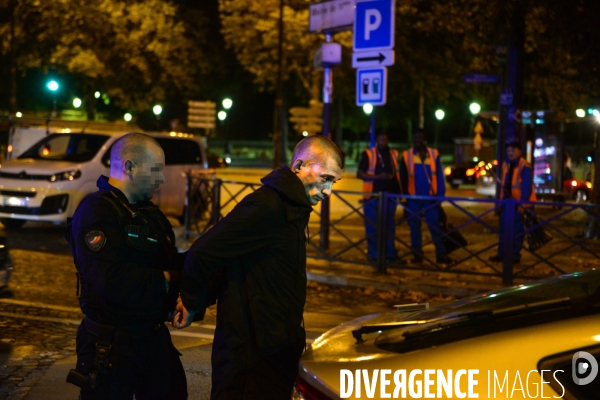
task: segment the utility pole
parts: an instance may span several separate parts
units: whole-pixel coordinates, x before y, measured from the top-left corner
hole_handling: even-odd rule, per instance
[[[278,60],[276,97],[275,104],[273,150],[274,148],[273,167],[274,169],[280,167],[285,157],[283,146],[285,142],[283,139],[283,128],[282,130],[283,121],[282,117],[283,111],[283,47],[284,31],[283,20],[284,0],[280,0],[279,9],[278,38]]]

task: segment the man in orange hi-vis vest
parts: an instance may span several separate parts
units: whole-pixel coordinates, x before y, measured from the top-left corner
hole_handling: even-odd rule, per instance
[[[417,128],[413,136],[413,143],[414,147],[403,152],[403,158],[400,169],[403,187],[407,188],[408,194],[412,196],[445,197],[445,183],[438,150],[426,146],[425,131]],[[448,265],[455,262],[447,254],[446,248],[443,242],[439,218],[439,207],[436,200],[417,199],[407,198],[407,207],[409,214],[408,222],[411,233],[411,248],[413,255],[412,263],[421,263],[423,259],[421,223],[421,214],[424,214],[436,251],[436,260],[438,264]]]
[[[506,145],[506,152],[508,161],[503,163],[502,172],[502,192],[501,199],[512,198],[519,201],[536,201],[536,197],[533,184],[533,170],[531,164],[521,156],[522,152],[520,143],[516,141],[512,141]],[[515,215],[514,225],[515,229],[512,259],[514,264],[519,263],[521,258],[521,250],[523,246],[524,232],[524,207],[528,207],[528,205],[523,206],[519,206]],[[503,210],[500,216],[499,227],[499,242],[497,255],[488,259],[493,262],[502,262],[505,255],[505,250],[504,235],[506,222],[505,221],[505,210]]]
[[[381,192],[394,193],[402,193],[399,176],[399,152],[389,148],[389,140],[387,134],[381,132],[376,138],[376,146],[365,150],[362,155],[357,171],[357,177],[363,180],[363,193],[377,193]],[[364,201],[365,227],[369,261],[374,261],[377,257],[377,232],[379,199],[365,194]],[[394,242],[395,234],[395,215],[397,207],[397,199],[389,199],[387,206],[386,222],[387,221],[386,261],[401,264],[406,263],[398,257]]]

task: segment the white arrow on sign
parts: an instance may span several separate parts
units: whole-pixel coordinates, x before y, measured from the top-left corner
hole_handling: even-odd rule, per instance
[[[390,66],[394,64],[395,60],[395,54],[394,50],[381,50],[383,51],[365,52],[354,52],[352,58],[352,67],[355,68],[373,67],[386,66]]]

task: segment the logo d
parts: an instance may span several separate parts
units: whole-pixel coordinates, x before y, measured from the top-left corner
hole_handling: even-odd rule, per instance
[[[575,384],[580,385],[586,385],[592,382],[596,377],[598,373],[598,363],[594,357],[590,354],[584,351],[580,351],[575,353],[572,359],[572,377]],[[580,378],[581,375],[585,375],[589,371],[590,371],[588,376],[584,378]],[[586,361],[577,363],[581,359],[587,360]]]

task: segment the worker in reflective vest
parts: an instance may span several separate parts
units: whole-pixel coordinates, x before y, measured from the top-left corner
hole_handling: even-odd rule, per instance
[[[505,199],[512,198],[519,201],[536,201],[536,197],[533,184],[533,170],[531,164],[522,157],[522,152],[520,143],[516,141],[512,141],[506,145],[507,157],[508,161],[503,163],[502,170],[502,190],[501,199]],[[513,260],[513,264],[520,262],[524,236],[524,210],[532,206],[529,204],[520,204],[517,208],[515,215],[514,224],[515,229],[514,236],[513,252],[512,256]],[[505,251],[504,235],[506,223],[505,218],[507,214],[503,208],[500,218],[499,225],[499,242],[497,255],[488,259],[493,262],[503,262]]]
[[[357,177],[363,180],[364,219],[369,261],[375,261],[377,257],[377,233],[379,209],[379,197],[385,193],[398,194],[402,193],[400,182],[399,167],[399,152],[389,148],[389,140],[387,134],[381,132],[376,138],[376,146],[365,150],[362,155],[357,171]],[[386,262],[403,264],[406,263],[398,258],[395,246],[395,215],[399,199],[394,197],[387,200],[387,211],[385,216],[387,224],[386,253]]]
[[[438,151],[436,149],[427,147],[425,133],[423,129],[417,129],[413,136],[413,143],[414,147],[403,152],[403,161],[400,168],[402,186],[407,188],[408,194],[412,196],[445,197],[445,184]],[[421,219],[424,213],[436,251],[436,260],[438,264],[448,265],[455,262],[448,255],[442,239],[439,216],[439,208],[441,201],[430,199],[417,199],[409,197],[407,201],[408,221],[411,233],[411,249],[413,254],[412,263],[419,263],[423,262]]]

